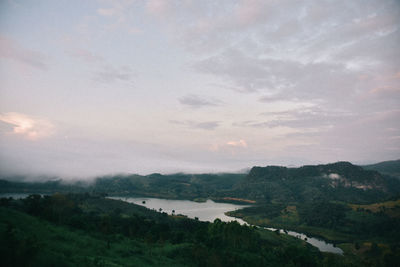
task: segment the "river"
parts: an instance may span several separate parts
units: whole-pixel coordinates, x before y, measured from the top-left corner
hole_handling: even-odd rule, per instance
[[[109,197],[112,199],[116,199],[144,206],[150,209],[167,213],[172,215],[172,213],[185,215],[190,218],[197,218],[202,221],[207,221],[212,222],[217,218],[218,218],[225,222],[234,221],[238,221],[239,223],[248,225],[245,221],[239,218],[231,217],[224,214],[227,212],[243,208],[249,205],[240,205],[225,203],[218,203],[208,199],[206,202],[200,202],[202,203],[186,200],[177,200],[153,198],[141,197]],[[318,238],[310,237],[304,234],[291,231],[286,231],[279,229],[280,233],[284,233],[299,238],[316,247],[323,252],[329,252],[342,255],[343,251],[339,248]],[[272,231],[278,230],[274,228],[263,228]]]

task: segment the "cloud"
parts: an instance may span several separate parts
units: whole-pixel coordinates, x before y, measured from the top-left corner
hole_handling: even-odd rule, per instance
[[[43,53],[24,48],[19,43],[12,39],[4,36],[0,36],[0,58],[6,58],[11,59],[29,66],[32,67],[43,70],[47,70],[48,66],[46,61],[46,57]]]
[[[217,106],[221,105],[221,102],[218,100],[207,98],[200,96],[191,94],[183,97],[179,99],[179,102],[184,105],[189,106],[193,108],[199,108],[209,106]]]
[[[134,73],[129,66],[122,66],[117,68],[109,65],[105,65],[102,69],[95,72],[94,75],[94,80],[100,82],[106,83],[125,82],[130,82],[134,79],[132,78],[136,75]]]
[[[99,16],[109,18],[105,24],[104,30],[109,31],[114,31],[118,29],[121,29],[130,34],[136,34],[142,31],[136,26],[132,26],[136,18],[135,16],[132,16],[133,11],[132,8],[138,8],[132,6],[138,2],[134,0],[114,0],[112,1],[108,1],[108,6],[99,8],[96,11]],[[104,18],[102,18],[102,19],[104,23]]]
[[[263,62],[251,58],[247,56],[239,50],[230,49],[217,56],[213,56],[197,62],[193,65],[195,70],[199,71],[206,74],[218,75],[229,81],[233,82],[234,85],[240,88],[240,91],[254,92],[261,88],[270,87],[272,86],[270,75],[268,75],[268,69],[261,63]]]
[[[92,52],[86,49],[80,48],[73,48],[66,51],[71,56],[75,58],[77,58],[88,63],[93,63],[100,62],[104,61],[103,57],[100,56],[95,54]]]
[[[111,16],[115,15],[118,11],[118,9],[114,8],[100,8],[96,10],[99,15],[106,16]]]
[[[53,124],[49,121],[45,119],[37,118],[32,117],[24,114],[13,112],[6,113],[0,114],[0,121],[4,122],[4,123],[12,125],[13,129],[12,133],[16,135],[20,135],[29,140],[33,141],[51,136],[55,132],[55,128]]]
[[[242,92],[263,93],[276,100],[281,99],[293,98],[301,100],[326,99],[332,100],[333,99],[342,98],[344,92],[348,93],[354,91],[353,87],[363,84],[367,84],[359,80],[357,76],[347,70],[343,64],[325,62],[304,64],[296,61],[265,58],[260,58],[255,56],[249,55],[243,51],[236,49],[229,49],[221,54],[199,61],[193,65],[195,69],[204,73],[219,76]]]
[[[146,8],[148,12],[154,15],[161,16],[165,16],[171,12],[171,8],[172,4],[170,3],[173,1],[159,0],[148,0],[146,3]]]
[[[189,120],[184,121],[170,120],[169,122],[173,124],[185,126],[186,127],[195,129],[212,130],[216,129],[220,124],[220,122],[216,121],[197,122],[196,122]]]
[[[232,140],[224,142],[225,143],[214,144],[209,147],[209,150],[215,152],[227,152],[233,155],[235,155],[238,151],[249,148],[248,147],[247,143],[244,139],[241,139],[237,140]]]
[[[356,0],[350,3],[346,1],[338,1],[331,3],[324,1],[270,1],[244,0],[233,3],[229,1],[188,1],[180,5],[173,1],[153,1],[161,6],[160,10],[172,9],[174,16],[156,16],[163,21],[169,34],[191,53],[201,56],[194,57],[192,65],[195,71],[217,78],[222,88],[232,88],[236,91],[266,94],[277,99],[293,98],[311,101],[323,101],[331,108],[338,106],[344,109],[354,110],[359,108],[361,96],[378,87],[386,86],[372,77],[379,75],[393,76],[399,72],[398,60],[400,53],[398,46],[400,39],[400,6],[396,1],[368,2]],[[369,96],[369,107],[384,108],[384,102],[389,100],[391,107],[398,105],[390,98],[397,93],[394,89]],[[388,85],[398,89],[399,80]],[[161,7],[168,2],[168,8]],[[359,79],[366,75],[369,79]]]
[[[333,128],[345,121],[357,120],[363,118],[360,115],[342,110],[330,110],[320,106],[304,106],[298,105],[291,109],[271,111],[264,112],[259,114],[263,118],[255,120],[250,120],[238,122],[234,122],[232,125],[236,127],[255,128],[265,128],[288,127],[297,130],[293,133],[301,135],[308,135],[318,133],[320,134]]]
[[[226,145],[234,147],[239,147],[246,148],[247,146],[247,144],[245,140],[241,139],[237,141],[228,141],[226,144]]]
[[[120,17],[118,18],[124,20],[126,16],[126,14],[125,14],[129,9],[135,2],[134,0],[114,0],[112,1],[108,1],[109,6],[100,8],[97,9],[97,13],[101,16],[109,17],[113,16]]]

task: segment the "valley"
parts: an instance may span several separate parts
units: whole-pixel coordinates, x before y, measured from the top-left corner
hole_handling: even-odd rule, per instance
[[[176,220],[182,216],[178,213],[180,203],[188,203],[190,209],[212,202],[228,204],[238,208],[226,212],[226,215],[241,219],[250,225],[261,228],[251,230],[268,239],[270,234],[284,236],[285,231],[292,231],[323,239],[344,251],[342,258],[335,258],[334,262],[339,265],[348,261],[357,266],[394,266],[389,264],[400,260],[400,181],[395,177],[372,170],[368,170],[347,162],[337,162],[332,164],[308,166],[297,168],[290,168],[278,166],[254,167],[246,174],[172,174],[168,175],[154,174],[146,176],[136,175],[123,175],[98,178],[89,184],[72,183],[68,184],[60,180],[39,183],[2,181],[1,193],[40,193],[46,195],[40,198],[51,199],[58,195],[73,201],[81,211],[77,214],[100,214],[113,214],[118,217],[129,218],[131,213],[122,212],[131,204],[123,204],[116,199],[128,200],[132,197],[136,197],[136,201],[129,201],[141,205],[149,204],[154,211],[148,211],[144,208],[132,208],[134,214],[151,214],[152,218],[159,216]],[[170,210],[160,206],[163,201],[167,203],[176,201],[176,208]],[[332,256],[323,253],[317,261],[319,265]],[[264,228],[282,229],[281,233],[262,230]],[[212,225],[219,222],[216,216],[209,220],[208,224]],[[2,200],[7,205],[17,202]],[[150,204],[154,198],[159,199],[154,205]],[[64,226],[64,221],[56,223]],[[183,216],[182,219],[192,221]],[[105,196],[113,198],[108,200]],[[229,225],[233,223],[223,223]]]

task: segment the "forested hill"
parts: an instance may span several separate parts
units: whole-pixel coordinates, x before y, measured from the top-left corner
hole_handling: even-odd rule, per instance
[[[234,193],[239,197],[268,202],[272,200],[283,201],[313,201],[321,199],[354,202],[359,203],[380,201],[397,195],[400,191],[400,182],[394,178],[382,176],[379,172],[365,169],[347,162],[338,162],[336,163],[321,165],[305,166],[298,168],[290,168],[278,166],[257,167],[253,167],[250,172],[244,180],[235,186]]]
[[[361,166],[365,169],[370,170],[375,170],[383,174],[384,174],[396,177],[400,179],[400,158],[399,160],[387,161],[382,162],[374,164]]]
[[[338,162],[333,164],[304,166],[297,168],[290,168],[278,166],[253,167],[249,173],[193,174],[186,174],[182,173],[166,175],[158,174],[153,174],[145,176],[139,175],[119,175],[100,177],[96,178],[91,184],[85,184],[81,182],[71,183],[65,183],[61,180],[42,182],[13,182],[0,179],[0,192],[52,193],[57,192],[89,192],[106,193],[112,195],[134,195],[178,199],[203,199],[207,198],[224,199],[233,199],[237,198],[253,200],[258,202],[283,201],[298,201],[333,200],[357,203],[369,203],[386,200],[400,195],[400,180],[380,173],[374,170],[367,170],[362,167],[354,165],[348,162]]]
[[[164,175],[156,173],[147,176],[137,175],[119,175],[99,177],[94,180],[91,184],[75,183],[65,183],[60,180],[41,182],[13,182],[10,180],[0,180],[0,193],[22,193],[26,192],[33,193],[74,192],[91,192],[106,193],[112,195],[137,195],[177,199],[187,199],[206,198],[224,195],[230,196],[233,186],[243,180],[247,174],[243,173],[196,174],[185,174],[183,173]]]
[[[185,199],[206,198],[225,194],[226,192],[230,192],[233,186],[245,178],[246,174],[220,173],[222,174],[184,174],[180,173],[178,174],[163,175],[161,174],[153,174],[146,176],[133,175],[129,176],[122,176],[104,177],[96,179],[95,183],[93,187],[96,191],[105,192],[113,194],[137,194],[167,198],[181,198]]]

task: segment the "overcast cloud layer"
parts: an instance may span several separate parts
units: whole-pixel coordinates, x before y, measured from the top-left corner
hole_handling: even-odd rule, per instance
[[[71,178],[120,173],[235,171],[255,165],[304,165],[346,160],[356,163],[368,163],[400,158],[400,1],[382,0],[291,1],[287,0],[199,1],[128,0],[114,1],[28,1],[8,0],[0,3],[0,171],[4,174],[55,175]]]

